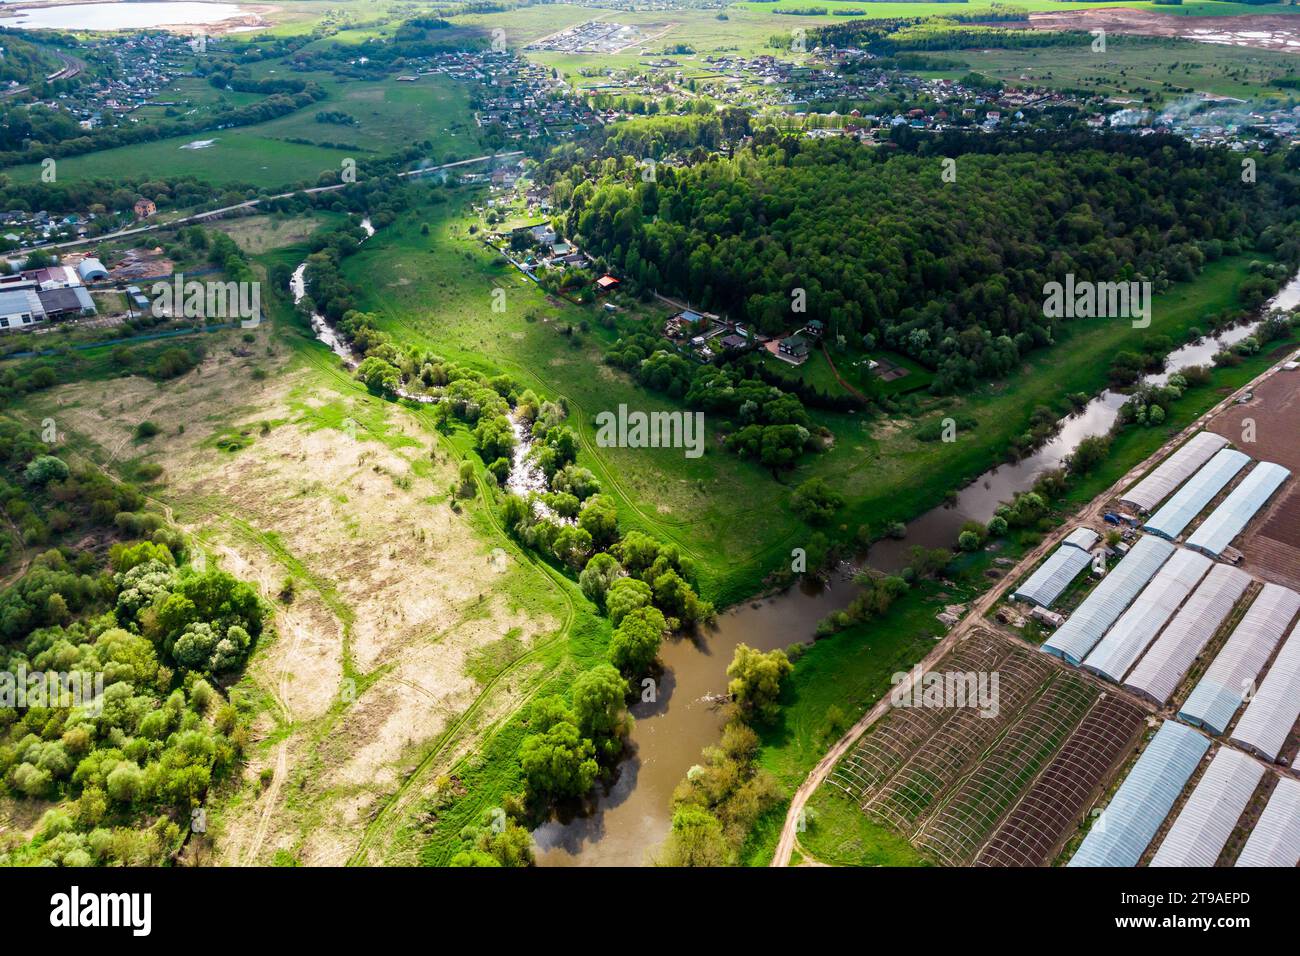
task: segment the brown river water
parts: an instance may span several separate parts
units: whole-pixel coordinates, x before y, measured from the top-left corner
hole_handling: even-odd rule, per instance
[[[648,864],[669,832],[671,793],[706,747],[719,740],[724,716],[705,696],[726,693],[726,669],[739,642],[764,650],[811,641],[818,620],[851,602],[856,589],[844,568],[827,587],[795,587],[777,596],[747,602],[719,615],[716,626],[696,639],[681,637],[666,641],[660,654],[664,669],[656,704],[638,703],[631,708],[635,720],[630,755],[620,766],[616,780],[583,814],[550,821],[533,831],[540,866],[635,866]],[[912,545],[953,547],[961,525],[968,520],[988,521],[1000,503],[1031,487],[1040,475],[1059,466],[1085,436],[1109,431],[1125,399],[1124,395],[1107,389],[1076,413],[1063,420],[1057,434],[1024,460],[992,469],[961,490],[954,504],[933,509],[909,524],[906,539],[876,542],[865,557],[865,564],[888,572],[903,568]],[[1145,382],[1162,383],[1170,373],[1186,366],[1209,364],[1222,345],[1238,341],[1254,330],[1251,323],[1176,350],[1167,359],[1165,372],[1145,377]],[[1300,304],[1300,278],[1295,278],[1273,299],[1273,306],[1289,310]]]
[[[614,779],[582,811],[555,818],[533,831],[540,866],[636,866],[648,864],[669,831],[671,794],[706,747],[720,740],[724,714],[709,698],[726,692],[726,670],[740,642],[763,651],[811,640],[818,620],[848,605],[857,590],[851,580],[855,567],[845,564],[825,586],[810,582],[774,596],[746,602],[719,615],[716,625],[697,637],[675,637],[664,642],[660,657],[664,668],[654,703],[637,702],[630,708],[635,721],[628,753]],[[909,524],[905,539],[878,541],[859,562],[889,573],[902,569],[911,546],[952,547],[965,520],[989,521],[1000,503],[1031,487],[1040,475],[1059,466],[1085,436],[1109,431],[1126,396],[1107,389],[1076,413],[1062,420],[1055,436],[1022,461],[993,468],[960,491],[954,504],[934,508]],[[1165,372],[1145,376],[1144,381],[1161,384],[1171,372],[1187,366],[1209,364],[1219,348],[1248,336],[1255,326],[1251,323],[1176,350],[1167,358]],[[316,336],[349,364],[356,359],[320,316],[311,316]],[[1288,310],[1300,305],[1299,276],[1281,290],[1271,305]],[[294,274],[292,286],[295,304],[303,297],[305,262]],[[363,225],[369,235],[374,233],[367,219]]]

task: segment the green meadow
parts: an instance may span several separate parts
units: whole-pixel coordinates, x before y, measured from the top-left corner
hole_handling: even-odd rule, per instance
[[[1300,65],[1293,54],[1169,39],[1161,40],[1116,35],[1108,36],[1105,54],[1093,53],[1088,44],[1027,49],[993,49],[946,51],[936,56],[966,64],[961,68],[919,72],[925,76],[956,79],[972,69],[1013,86],[1036,86],[1163,102],[1180,98],[1189,90],[1239,98],[1261,98],[1294,99],[1294,92],[1270,85],[1274,79],[1294,78]]]
[[[1026,430],[1031,412],[1040,405],[1066,415],[1070,393],[1094,393],[1105,387],[1110,356],[1120,349],[1136,347],[1149,335],[1166,334],[1178,342],[1209,313],[1235,305],[1237,285],[1248,276],[1248,258],[1227,258],[1210,264],[1198,279],[1157,298],[1150,330],[1134,330],[1128,322],[1109,320],[1078,321],[1068,328],[1055,348],[1035,354],[1007,381],[985,384],[959,396],[935,398],[924,392],[908,398],[908,411],[891,419],[817,411],[814,416],[834,433],[833,446],[778,477],[721,449],[714,423],[706,419],[706,454],[689,460],[680,451],[595,448],[594,414],[624,404],[649,411],[683,409],[668,397],[641,389],[627,376],[603,363],[604,350],[619,332],[601,326],[599,310],[548,297],[469,233],[468,197],[458,190],[445,190],[448,201],[415,208],[346,261],[346,274],[362,291],[361,308],[378,314],[381,325],[404,344],[416,344],[463,363],[509,373],[546,396],[565,398],[585,444],[585,461],[619,502],[623,522],[677,543],[699,563],[705,595],[725,605],[751,596],[792,547],[805,545],[812,530],[792,515],[786,503],[794,485],[820,475],[849,499],[831,533],[847,540],[864,523],[878,534],[891,522],[911,519],[1003,459],[1012,440]],[[921,441],[914,436],[919,425],[948,415],[976,422],[955,444]],[[492,311],[493,289],[505,290],[505,311]]]
[[[111,149],[58,160],[57,173],[61,181],[100,179],[132,179],[191,175],[216,185],[248,183],[258,187],[275,187],[315,179],[323,172],[340,170],[343,159],[352,155],[348,151],[291,143],[259,134],[256,127],[213,131]],[[39,177],[39,165],[14,167],[8,171],[15,180]],[[212,139],[212,145],[201,148],[183,148],[188,144]]]
[[[364,176],[367,157],[380,158],[418,141],[431,140],[438,144],[430,159],[444,161],[477,155],[477,134],[466,86],[443,76],[426,76],[409,83],[390,78],[375,82],[341,82],[328,75],[303,75],[327,88],[327,97],[289,115],[247,126],[195,133],[59,159],[57,169],[60,180],[194,176],[218,186],[244,182],[260,188],[272,188],[308,182],[314,185],[321,174],[337,174],[344,159],[356,160],[359,175]],[[217,91],[207,84],[188,78],[162,96],[211,103]],[[316,121],[317,112],[345,112],[357,122],[353,126]],[[39,177],[40,165],[31,164],[7,170],[16,179]],[[260,99],[256,94],[225,93],[237,105]],[[193,143],[211,140],[211,144],[200,148],[184,148]],[[275,67],[262,64],[266,74],[275,74]]]

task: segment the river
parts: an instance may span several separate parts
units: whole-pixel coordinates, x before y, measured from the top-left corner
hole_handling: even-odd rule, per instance
[[[617,778],[583,815],[550,821],[533,831],[539,865],[633,866],[646,864],[669,832],[672,791],[699,759],[703,748],[719,741],[723,714],[712,706],[706,696],[726,692],[726,669],[739,642],[764,650],[811,640],[815,624],[829,612],[846,607],[856,592],[847,569],[841,569],[827,587],[800,586],[770,598],[748,602],[719,615],[716,626],[697,639],[678,637],[665,642],[660,656],[665,669],[656,704],[634,704],[630,755],[620,766]],[[1084,437],[1109,431],[1126,396],[1108,389],[1063,421],[1054,437],[1022,461],[994,468],[960,491],[954,504],[933,509],[909,524],[905,539],[880,541],[871,547],[865,562],[880,570],[895,571],[907,564],[907,551],[914,545],[953,547],[962,524],[968,520],[989,521],[998,505],[1016,492],[1030,489],[1041,474],[1059,467]],[[1144,377],[1144,382],[1163,383],[1171,372],[1187,366],[1209,364],[1218,350],[1249,335],[1257,323],[1250,323],[1175,350],[1166,360],[1165,371]],[[1294,277],[1271,302],[1274,307],[1290,310],[1300,304],[1300,279]]]
[[[533,831],[538,864],[546,866],[590,865],[634,866],[647,864],[669,832],[672,791],[699,759],[703,748],[719,741],[724,713],[712,703],[713,696],[726,693],[726,670],[740,642],[764,651],[811,639],[817,622],[831,612],[846,607],[857,592],[851,581],[855,568],[845,563],[824,586],[809,581],[775,596],[748,601],[719,615],[716,625],[697,637],[679,636],[666,640],[660,654],[663,670],[654,703],[637,702],[630,708],[635,721],[627,757],[619,765],[616,778],[580,811],[552,819]],[[952,504],[932,509],[911,523],[904,539],[876,542],[866,556],[866,564],[889,572],[903,568],[911,546],[952,547],[965,520],[989,521],[998,505],[1019,491],[1029,490],[1041,474],[1059,467],[1084,437],[1109,431],[1126,395],[1107,389],[1060,423],[1059,431],[1032,454],[1018,462],[994,468],[961,490]],[[1143,383],[1162,384],[1171,372],[1193,365],[1210,364],[1215,353],[1250,334],[1258,323],[1249,323],[1179,348],[1166,357],[1165,371],[1144,376]],[[510,481],[520,491],[535,488],[539,478],[526,457],[528,437],[516,421],[517,448]],[[310,316],[316,336],[353,367],[356,359],[321,316]],[[1297,276],[1270,303],[1287,311],[1300,305],[1300,280]],[[291,283],[295,304],[303,298],[305,262],[296,269]],[[369,236],[374,232],[367,220],[363,225]]]
[[[175,2],[135,2],[79,4],[14,9],[14,16],[0,19],[0,25],[8,28],[95,31],[113,31],[187,25],[210,25],[245,17],[256,19],[256,11],[238,4],[199,2],[192,0],[175,0]],[[14,8],[21,0],[4,0],[4,6]]]

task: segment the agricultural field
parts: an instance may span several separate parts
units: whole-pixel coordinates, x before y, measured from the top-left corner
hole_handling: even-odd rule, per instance
[[[948,865],[969,865],[989,839],[999,840],[998,826],[1004,814],[1018,803],[1027,787],[1059,752],[1076,762],[1058,773],[1104,776],[1118,761],[1122,752],[1109,753],[1108,762],[1089,748],[1099,730],[1125,742],[1133,739],[1141,722],[1141,710],[1112,712],[1096,682],[1062,668],[1045,656],[1007,643],[1001,638],[976,631],[956,646],[931,672],[940,675],[1000,674],[997,712],[980,711],[974,704],[958,708],[897,707],[868,730],[822,788],[838,787],[869,818],[908,838],[924,857]],[[1056,827],[1040,815],[1030,827],[1057,829],[1042,838],[1053,849],[1063,844],[1084,806],[1073,806]],[[1051,852],[1027,863],[1042,866],[1051,860]]]
[[[1105,54],[1093,53],[1087,44],[1032,49],[968,50],[945,52],[942,59],[962,61],[964,68],[919,72],[925,76],[957,79],[967,68],[999,80],[1009,86],[1030,86],[1068,90],[1172,106],[1191,96],[1191,91],[1241,99],[1254,98],[1293,99],[1290,91],[1271,85],[1273,80],[1296,77],[1297,67],[1294,56],[1285,53],[1174,40],[1160,40],[1117,35],[1109,38]]]
[[[255,126],[185,136],[105,150],[58,160],[58,175],[65,181],[72,181],[135,176],[142,169],[148,169],[161,176],[194,176],[218,186],[237,183],[269,188],[306,181],[314,185],[320,174],[339,171],[344,159],[352,157],[352,151],[292,143],[260,134]],[[8,173],[16,179],[39,177],[40,166],[13,167]]]
[[[315,77],[331,91],[328,97],[291,115],[247,126],[205,132],[115,148],[57,160],[60,181],[130,177],[146,170],[159,177],[193,176],[218,186],[235,183],[271,188],[306,182],[314,186],[321,175],[337,176],[345,159],[355,160],[359,176],[364,174],[367,157],[380,158],[414,142],[433,139],[438,145],[429,159],[440,162],[470,157],[477,151],[477,137],[465,87],[442,77],[424,77],[412,84],[390,79],[376,83],[342,84],[330,77]],[[341,125],[316,121],[317,112],[343,111],[356,120],[355,125]],[[16,179],[40,177],[39,165],[15,167],[7,172]]]

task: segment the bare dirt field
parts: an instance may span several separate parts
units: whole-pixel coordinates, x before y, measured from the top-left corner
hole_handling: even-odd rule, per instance
[[[521,667],[499,686],[484,687],[493,675],[555,634],[564,622],[545,576],[518,558],[505,541],[485,536],[465,510],[453,510],[449,492],[458,464],[412,413],[370,395],[339,372],[295,361],[264,327],[250,344],[230,333],[195,371],[163,386],[142,378],[70,385],[44,394],[26,413],[53,416],[72,448],[110,469],[143,457],[164,466],[163,482],[150,492],[213,561],[255,584],[275,610],[274,631],[259,644],[238,689],[258,705],[251,756],[240,786],[212,801],[208,836],[191,856],[206,863],[249,864],[291,859],[306,865],[344,864],[356,852],[372,819],[419,765],[420,778],[403,789],[403,811],[366,842],[370,862],[416,862],[417,841],[407,838],[406,827],[418,801],[491,724],[517,707],[544,674],[540,667]],[[475,703],[475,721],[431,765],[424,759],[436,740]],[[135,426],[146,418],[160,427],[157,436],[141,444],[132,436]]]
[[[1209,428],[1225,437],[1256,459],[1275,462],[1291,469],[1293,475],[1269,504],[1251,523],[1236,545],[1245,556],[1245,567],[1257,577],[1300,590],[1300,439],[1300,370],[1278,372],[1259,385],[1249,403],[1232,406],[1216,417]],[[1254,442],[1244,440],[1253,433]]]
[[[1211,44],[1300,52],[1300,17],[1283,14],[1252,14],[1235,16],[1187,17],[1130,8],[1116,7],[1030,14],[1028,28],[1037,30],[1089,32],[1099,28],[1111,33],[1164,37],[1176,37]],[[1014,27],[1018,25],[1001,23],[997,26]]]

